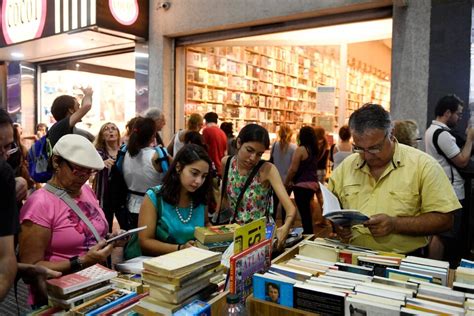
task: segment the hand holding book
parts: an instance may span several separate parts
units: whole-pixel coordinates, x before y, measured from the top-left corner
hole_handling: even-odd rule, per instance
[[[378,214],[371,216],[369,220],[363,223],[365,227],[369,229],[371,233],[374,237],[383,237],[395,232],[395,224],[396,218],[389,216],[385,214]]]

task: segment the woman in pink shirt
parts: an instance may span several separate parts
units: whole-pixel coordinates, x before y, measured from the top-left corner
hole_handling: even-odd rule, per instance
[[[55,190],[65,191],[75,202],[94,227],[98,235],[97,237],[82,219],[59,197],[45,188],[36,191],[27,200],[20,212],[21,232],[19,236],[19,253],[20,261],[24,263],[38,264],[65,274],[74,272],[95,264],[104,262],[111,253],[114,245],[112,244],[107,245],[104,239],[108,231],[108,225],[103,212],[93,191],[86,183],[95,172],[104,168],[104,163],[92,144],[84,136],[70,134],[62,137],[53,148],[53,155],[50,160],[50,165],[54,171],[52,179],[47,183]],[[39,297],[37,289],[31,288],[30,304],[37,305],[45,303],[45,297]]]

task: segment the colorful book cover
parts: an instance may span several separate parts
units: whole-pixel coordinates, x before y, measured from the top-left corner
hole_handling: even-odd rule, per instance
[[[294,283],[288,282],[283,281],[276,278],[269,278],[264,275],[260,274],[254,274],[253,279],[253,294],[255,298],[272,302],[278,304],[290,307],[293,307],[293,287]]]
[[[262,241],[265,240],[266,232],[266,227],[265,220],[266,219],[262,218],[249,223],[236,229],[234,233],[234,243],[235,241],[234,250],[234,254],[237,254]]]
[[[252,275],[258,272],[266,272],[269,268],[271,264],[271,240],[265,240],[230,258],[230,272],[229,270],[230,280],[229,289],[231,293],[239,293],[242,298],[243,303],[246,297],[252,292]]]
[[[197,240],[204,244],[217,242],[232,241],[235,230],[241,225],[235,224],[229,224],[227,225],[222,225],[206,227],[196,227],[195,230],[194,235]]]
[[[408,281],[408,279],[412,279],[419,280],[432,283],[433,282],[433,278],[432,276],[423,274],[405,271],[403,271],[396,269],[390,268],[386,268],[385,273],[386,271],[386,273],[385,277],[402,281]]]
[[[198,300],[196,300],[186,305],[181,309],[177,311],[172,315],[176,316],[210,316],[211,314],[211,307],[208,303]]]

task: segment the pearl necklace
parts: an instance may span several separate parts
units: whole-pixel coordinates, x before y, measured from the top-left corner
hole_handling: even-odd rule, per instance
[[[189,222],[191,220],[193,213],[193,203],[191,200],[189,210],[189,214],[187,218],[188,219],[183,219],[183,217],[179,211],[179,209],[178,205],[175,206],[175,210],[181,222],[185,224]]]

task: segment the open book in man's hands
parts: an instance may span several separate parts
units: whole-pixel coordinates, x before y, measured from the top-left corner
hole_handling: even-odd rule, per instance
[[[323,216],[327,219],[338,225],[343,226],[351,226],[364,223],[366,221],[370,218],[360,212],[356,210],[348,209],[342,209],[336,196],[321,183],[319,183],[321,190],[323,198]]]

